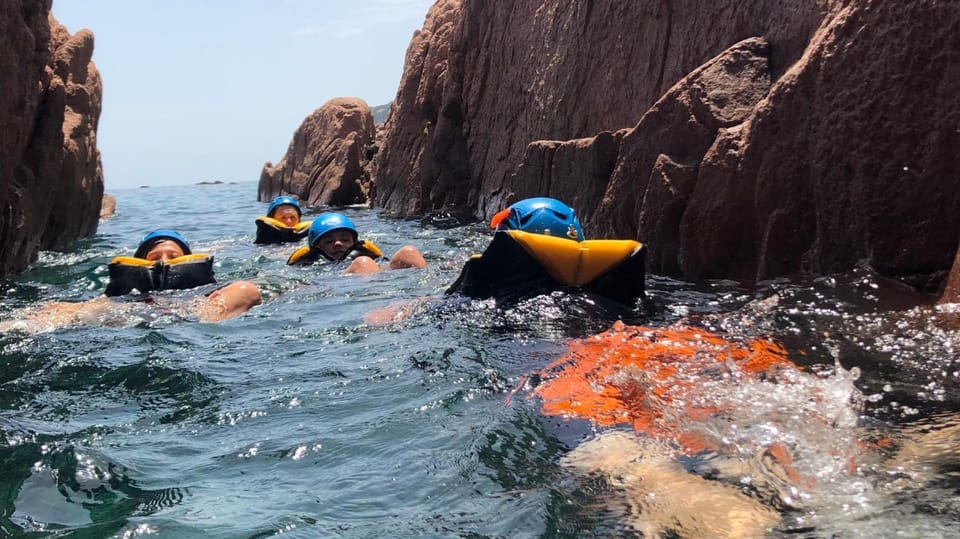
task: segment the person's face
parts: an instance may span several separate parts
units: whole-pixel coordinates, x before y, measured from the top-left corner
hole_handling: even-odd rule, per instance
[[[166,240],[154,245],[146,255],[146,259],[150,261],[165,261],[185,255],[184,252],[178,243],[171,240]]]
[[[294,226],[300,221],[300,216],[296,209],[293,206],[284,204],[277,207],[274,211],[273,218],[281,222],[290,228]]]
[[[337,229],[322,235],[319,241],[319,248],[329,257],[335,260],[340,260],[343,256],[354,244],[354,237],[351,231],[343,229]]]

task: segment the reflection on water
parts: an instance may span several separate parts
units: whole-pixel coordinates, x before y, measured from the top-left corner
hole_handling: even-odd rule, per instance
[[[150,189],[116,193],[119,214],[101,225],[99,234],[62,253],[44,253],[34,268],[3,286],[2,318],[44,300],[80,301],[101,294],[110,257],[133,248],[146,230],[182,224],[195,252],[213,252],[219,280],[254,279],[269,300],[242,317],[211,325],[168,312],[152,317],[150,309],[105,325],[78,324],[35,335],[0,335],[0,535],[160,536],[164,537],[339,536],[354,537],[581,536],[957,537],[960,358],[956,308],[927,306],[927,299],[861,270],[829,278],[778,280],[751,287],[725,281],[692,284],[651,275],[648,300],[631,313],[616,313],[592,298],[553,294],[500,310],[491,303],[441,297],[468,255],[483,248],[488,232],[481,227],[444,228],[388,219],[369,209],[346,210],[363,233],[387,251],[411,242],[423,251],[431,268],[351,278],[326,269],[285,267],[290,248],[253,245],[254,221],[267,205],[255,202],[255,184]],[[638,429],[632,420],[598,422],[586,416],[550,416],[550,404],[537,395],[560,371],[546,367],[568,355],[575,340],[609,331],[618,317],[626,327],[644,326],[654,337],[679,326],[751,350],[750,343],[776,343],[783,365],[746,374],[733,347],[716,363],[716,349],[661,355],[659,363],[608,371],[578,387],[600,393],[613,379],[622,388],[656,389],[642,407],[610,412],[657,412],[657,429]],[[413,316],[377,327],[363,322],[370,310],[421,297]],[[196,221],[212,199],[224,210],[213,223]],[[594,362],[615,344],[576,357]]]

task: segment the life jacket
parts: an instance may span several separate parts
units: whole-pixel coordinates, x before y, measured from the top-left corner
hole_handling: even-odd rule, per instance
[[[348,250],[340,260],[333,260],[322,252],[319,248],[309,245],[301,247],[291,254],[287,261],[287,265],[307,265],[319,262],[337,262],[345,260],[351,260],[361,256],[367,256],[377,261],[386,259],[379,248],[372,241],[366,240],[359,240]]]
[[[596,294],[626,306],[631,305],[645,293],[645,245],[633,240],[587,240],[579,242],[569,239],[514,230],[498,231],[483,254],[473,255],[466,263],[458,278],[447,290],[447,294],[458,293],[479,299],[494,298],[499,302],[513,302],[556,290],[576,289]]]
[[[135,289],[142,293],[153,290],[185,289],[216,282],[213,270],[213,256],[205,254],[189,254],[166,261],[152,261],[140,258],[120,256],[114,258],[108,266],[110,280],[104,293],[108,296],[117,296],[129,293]]]
[[[293,242],[299,241],[307,235],[312,221],[302,221],[291,227],[278,220],[271,217],[263,216],[256,219],[257,232],[255,240],[255,244],[271,244]]]

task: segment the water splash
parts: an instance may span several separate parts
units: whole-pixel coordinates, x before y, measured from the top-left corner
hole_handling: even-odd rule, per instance
[[[703,329],[679,323],[662,329],[616,323],[609,331],[570,343],[567,353],[540,374],[546,380],[532,392],[541,399],[544,414],[587,419],[601,427],[628,425],[636,432],[642,449],[630,450],[648,460],[653,447],[660,451],[658,458],[682,462],[690,473],[715,479],[733,488],[732,493],[746,493],[769,508],[803,510],[815,515],[816,509],[840,503],[852,514],[868,511],[871,486],[861,477],[861,462],[870,445],[858,423],[863,397],[854,385],[860,370],[842,368],[837,360],[833,366],[804,371],[789,360],[786,350],[773,340],[758,338],[726,338]],[[631,462],[640,457],[619,455]],[[667,468],[657,468],[655,473],[664,473]],[[654,446],[644,440],[658,441]]]

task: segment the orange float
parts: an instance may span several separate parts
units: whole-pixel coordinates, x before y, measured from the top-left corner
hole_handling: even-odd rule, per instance
[[[547,367],[541,374],[544,380],[532,393],[543,401],[544,414],[587,419],[599,426],[630,424],[637,432],[676,442],[680,450],[689,454],[714,448],[715,444],[695,429],[687,428],[725,411],[702,392],[713,383],[734,384],[746,377],[757,379],[775,375],[780,369],[798,369],[787,357],[785,349],[773,341],[761,339],[732,342],[701,328],[679,325],[663,328],[629,326],[617,321],[609,331],[570,343],[567,354]]]

